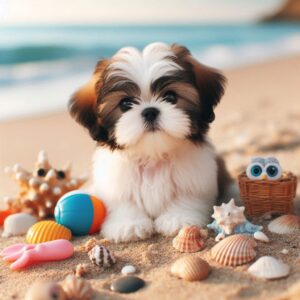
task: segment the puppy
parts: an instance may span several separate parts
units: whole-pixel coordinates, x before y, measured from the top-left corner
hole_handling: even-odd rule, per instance
[[[184,225],[206,225],[209,221],[213,206],[216,202],[218,195],[230,178],[222,162],[216,155],[213,147],[206,136],[210,124],[214,119],[214,108],[219,102],[224,90],[225,77],[218,71],[203,65],[193,58],[187,48],[175,44],[170,46],[162,43],[152,43],[142,50],[130,47],[123,48],[110,59],[102,59],[97,65],[91,80],[72,96],[69,103],[69,111],[76,121],[88,129],[91,136],[98,144],[94,156],[93,184],[95,194],[104,201],[108,209],[108,215],[101,232],[105,237],[117,242],[148,238],[154,231],[166,235],[174,235]]]

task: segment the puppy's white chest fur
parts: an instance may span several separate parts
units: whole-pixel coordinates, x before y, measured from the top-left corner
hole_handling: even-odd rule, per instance
[[[217,168],[214,151],[209,144],[198,146],[188,143],[175,152],[157,159],[146,157],[134,157],[123,151],[113,151],[101,148],[97,149],[94,156],[94,191],[105,203],[109,211],[108,218],[104,225],[103,231],[108,233],[116,241],[131,239],[135,237],[143,238],[155,231],[165,234],[172,234],[185,225],[192,224],[204,225],[208,222],[212,207],[217,197]],[[123,229],[130,226],[131,222],[135,223],[135,229]]]

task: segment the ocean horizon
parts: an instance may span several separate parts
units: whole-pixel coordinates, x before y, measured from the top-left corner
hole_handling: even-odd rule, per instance
[[[203,63],[222,69],[229,69],[294,54],[300,53],[300,24],[292,23],[261,23],[259,24],[204,24],[182,25],[78,25],[7,27],[0,27],[0,103],[5,109],[0,111],[0,121],[55,111],[65,110],[67,102],[71,93],[88,79],[97,61],[102,58],[111,56],[120,48],[126,46],[133,46],[141,49],[149,43],[157,41],[168,43],[178,43],[187,46],[195,57]]]

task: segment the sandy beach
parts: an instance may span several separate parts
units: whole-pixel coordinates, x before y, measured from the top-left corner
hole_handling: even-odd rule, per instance
[[[248,265],[235,268],[222,267],[210,259],[209,250],[214,243],[214,234],[211,233],[204,250],[195,254],[207,260],[212,265],[212,271],[207,280],[200,282],[188,282],[172,277],[169,272],[171,263],[182,255],[172,248],[171,239],[158,236],[146,241],[127,244],[110,244],[110,248],[116,255],[118,262],[113,268],[101,273],[94,267],[86,277],[97,292],[95,299],[200,299],[204,300],[235,299],[293,299],[291,298],[280,298],[294,283],[300,284],[300,264],[295,262],[300,253],[300,234],[279,236],[267,231],[267,221],[255,220],[263,225],[271,241],[270,245],[258,242],[257,256],[272,255],[291,265],[291,273],[289,277],[279,280],[269,282],[254,279],[246,272]],[[216,120],[213,124],[210,135],[219,152],[224,156],[229,170],[234,178],[242,171],[254,155],[275,156],[279,159],[284,170],[291,171],[300,179],[300,56],[294,56],[224,72],[228,79],[226,93],[216,111]],[[89,174],[91,166],[91,156],[95,145],[86,132],[70,118],[66,111],[50,115],[0,123],[0,171],[6,166],[10,166],[18,162],[28,169],[32,168],[39,150],[43,149],[47,151],[50,159],[54,166],[62,166],[68,161],[73,161],[73,175]],[[73,239],[76,249],[74,258],[58,263],[49,263],[33,267],[21,272],[11,272],[7,264],[1,261],[0,270],[0,299],[23,299],[27,289],[36,279],[43,279],[60,281],[80,263],[90,263],[87,254],[80,251],[80,247],[89,237]],[[138,267],[138,275],[146,281],[146,287],[136,293],[124,296],[110,292],[108,288],[112,279],[120,277],[120,271],[126,262]],[[0,197],[16,194],[17,186],[6,174],[0,172]],[[0,249],[17,242],[25,242],[23,237],[8,238],[0,238]],[[300,203],[300,187],[295,204]],[[280,252],[285,248],[289,250],[288,256]]]

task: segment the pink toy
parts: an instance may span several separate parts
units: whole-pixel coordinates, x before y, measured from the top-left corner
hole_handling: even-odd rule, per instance
[[[15,262],[9,267],[13,270],[19,270],[28,266],[38,263],[42,262],[63,260],[68,258],[72,256],[74,252],[74,248],[71,242],[63,239],[46,242],[39,244],[16,244],[8,247],[3,250],[0,254],[5,262]]]

